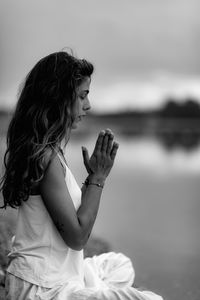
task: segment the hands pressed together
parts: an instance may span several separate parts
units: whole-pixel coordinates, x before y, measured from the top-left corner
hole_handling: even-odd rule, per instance
[[[104,182],[110,171],[114,163],[114,162],[117,152],[119,145],[118,143],[114,141],[114,135],[110,129],[106,129],[106,130],[100,132],[96,142],[94,150],[91,156],[92,157],[89,157],[88,150],[84,147],[82,147],[82,151],[84,163],[85,166],[89,175],[98,180]]]

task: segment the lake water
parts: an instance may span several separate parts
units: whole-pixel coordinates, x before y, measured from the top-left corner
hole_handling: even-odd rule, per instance
[[[162,147],[156,139],[128,139],[118,138],[120,145],[115,164],[107,181],[104,189],[99,212],[93,231],[93,235],[102,237],[111,244],[112,249],[117,252],[123,252],[131,258],[136,272],[135,282],[137,286],[143,286],[159,293],[167,300],[193,300],[200,299],[200,194],[200,148],[190,152],[179,150],[169,152]],[[86,146],[91,155],[95,141],[94,137],[69,144],[66,153],[69,164],[80,185],[86,175],[82,161],[81,145]]]
[[[163,148],[156,139],[148,138],[128,139],[117,137],[120,145],[114,166],[104,188],[99,211],[93,231],[94,236],[101,237],[109,242],[113,251],[122,252],[131,258],[136,272],[135,284],[154,291],[162,295],[165,300],[200,300],[200,217],[200,148],[190,152],[179,150],[169,152]],[[91,155],[96,138],[92,134],[89,138],[75,139],[68,145],[66,153],[67,161],[79,184],[83,182],[86,176],[86,172],[82,160],[81,145],[86,146]]]

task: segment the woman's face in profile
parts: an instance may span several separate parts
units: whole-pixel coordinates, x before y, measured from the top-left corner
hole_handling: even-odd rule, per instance
[[[72,129],[76,129],[78,125],[78,124],[86,115],[87,111],[91,108],[90,103],[88,96],[90,88],[91,78],[89,77],[85,77],[85,78],[82,82],[77,88],[76,92],[77,96],[73,110],[73,114],[74,120],[72,124]]]

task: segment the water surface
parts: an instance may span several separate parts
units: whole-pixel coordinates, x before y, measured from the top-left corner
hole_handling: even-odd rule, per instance
[[[177,149],[173,151],[167,151],[157,140],[150,138],[127,139],[117,136],[120,146],[113,169],[105,184],[99,211],[93,231],[93,235],[103,238],[109,242],[113,251],[122,252],[130,257],[133,263],[136,274],[135,282],[137,286],[141,286],[161,294],[165,300],[200,300],[200,220],[199,216],[200,208],[200,149],[196,147],[195,151],[186,152],[182,149]],[[66,156],[68,163],[80,186],[87,175],[83,163],[81,151],[81,145],[86,146],[91,155],[96,138],[93,134],[88,138],[73,139],[67,147]],[[1,151],[5,150],[5,144],[1,144]],[[11,214],[10,221],[15,222]]]
[[[92,234],[102,237],[111,243],[113,251],[125,253],[132,259],[136,273],[136,284],[153,290],[163,295],[165,299],[176,300],[200,299],[200,225],[199,213],[200,209],[200,149],[189,152],[179,149],[170,152],[166,150],[155,139],[128,139],[118,138],[120,146],[113,169],[107,181],[104,189],[99,212]],[[86,173],[83,166],[80,145],[87,146],[91,154],[96,137],[92,136],[92,138],[74,142],[70,144],[66,153],[70,166],[80,184],[84,180]]]

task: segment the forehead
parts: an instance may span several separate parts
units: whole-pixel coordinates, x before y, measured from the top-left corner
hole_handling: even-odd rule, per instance
[[[89,90],[91,81],[91,78],[89,77],[85,77],[85,78],[82,82],[77,88],[78,92],[85,91],[85,90]]]

